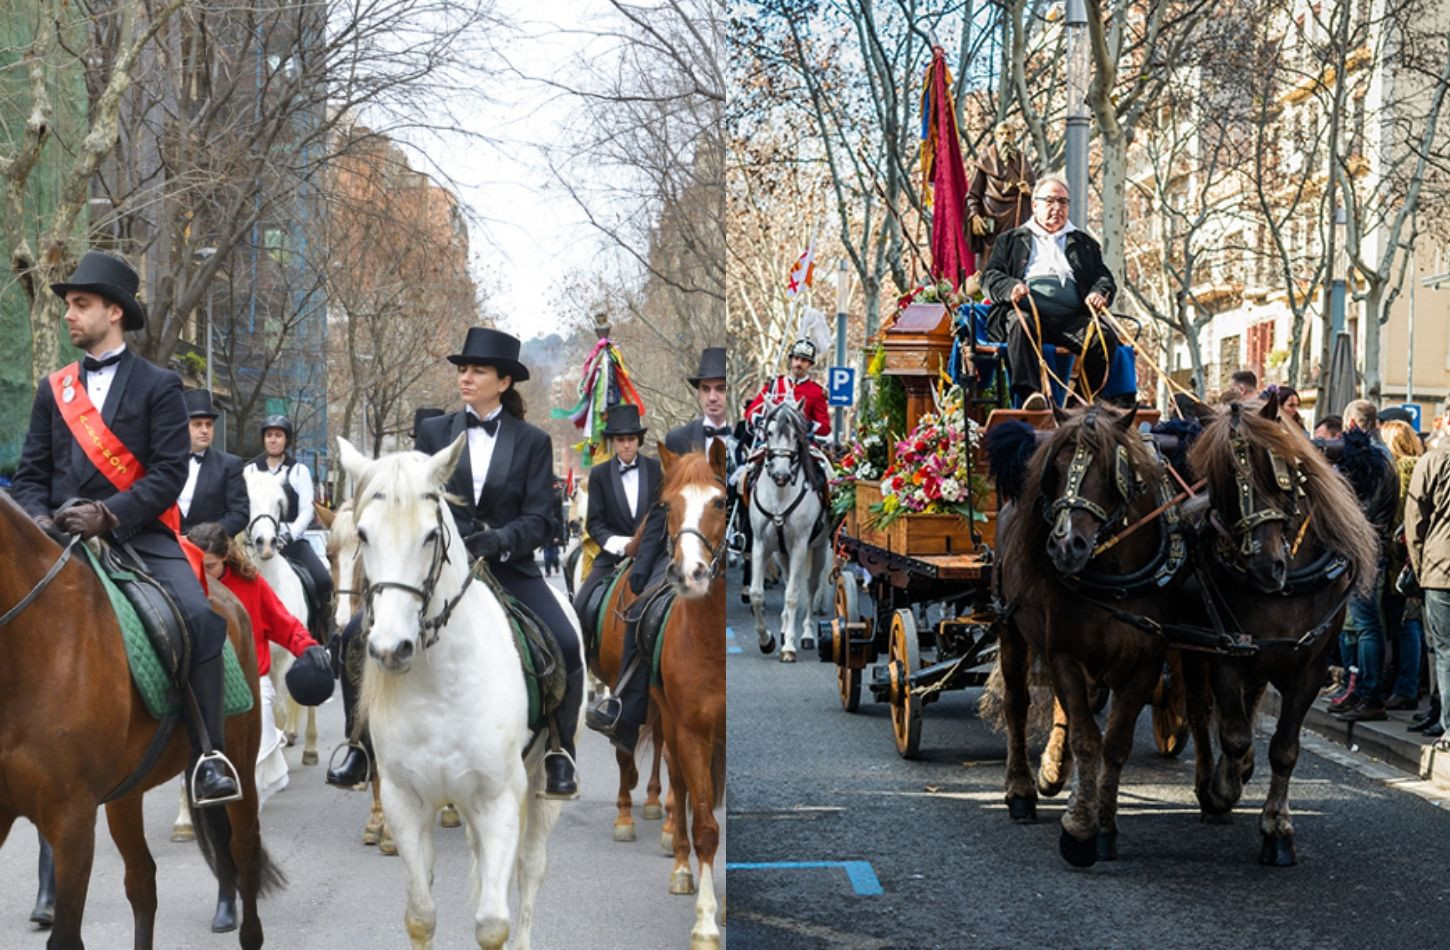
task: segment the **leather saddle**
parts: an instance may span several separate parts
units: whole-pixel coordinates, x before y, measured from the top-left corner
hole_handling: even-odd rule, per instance
[[[597,656],[601,640],[607,606],[618,584],[626,579],[633,563],[632,559],[627,558],[622,560],[613,573],[599,575],[585,590],[582,603],[584,608],[579,618],[586,646],[586,652],[590,657]]]
[[[529,727],[537,732],[550,724],[553,712],[562,704],[568,685],[568,674],[562,651],[544,621],[526,605],[505,589],[487,569],[479,571],[479,576],[507,611],[525,677],[529,701]]]
[[[308,610],[308,633],[319,643],[327,645],[331,638],[331,626],[329,620],[332,604],[323,604],[315,582],[310,572],[297,561],[283,557],[298,579],[303,589],[304,597]]]
[[[169,594],[147,571],[144,561],[128,547],[117,547],[101,541],[99,553],[93,564],[106,574],[134,608],[149,641],[156,653],[169,680],[174,684],[186,680],[191,664],[192,638],[180,612]]]

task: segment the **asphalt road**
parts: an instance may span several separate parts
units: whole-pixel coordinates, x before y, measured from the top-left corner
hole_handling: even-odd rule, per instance
[[[637,841],[617,844],[612,839],[617,777],[612,746],[585,729],[580,741],[581,799],[568,805],[549,842],[549,869],[538,899],[533,945],[544,950],[670,950],[687,945],[695,898],[667,894],[671,860],[658,844],[660,822],[640,820],[636,804]],[[289,749],[291,785],[269,801],[262,815],[264,842],[291,881],[284,893],[262,901],[261,912],[268,946],[294,950],[406,947],[402,862],[359,843],[371,796],[332,788],[323,784],[323,767],[300,767],[301,749]],[[176,785],[169,783],[146,796],[148,838],[158,866],[157,948],[180,950],[236,946],[236,934],[214,935],[209,931],[216,886],[195,845],[170,843],[169,834],[177,809]],[[0,854],[0,949],[43,948],[46,936],[27,922],[35,891],[36,838],[30,824],[18,820]],[[89,947],[105,950],[132,946],[131,912],[123,893],[121,860],[107,833],[103,816],[98,816],[97,849],[83,933]],[[438,903],[437,948],[475,948],[468,897],[469,856],[463,830],[437,829],[434,895]],[[340,694],[320,709],[318,728],[323,759],[343,734]]]
[[[1246,789],[1245,803],[1226,826],[1201,824],[1191,790],[1191,749],[1181,761],[1156,756],[1144,716],[1122,786],[1119,861],[1074,871],[1058,855],[1057,840],[1065,795],[1039,803],[1039,823],[1020,827],[1009,822],[1003,802],[1004,741],[974,716],[977,689],[950,694],[926,710],[920,760],[907,762],[896,755],[886,706],[873,704],[864,686],[860,713],[845,714],[836,699],[833,669],[805,650],[793,666],[757,651],[750,613],[731,590],[732,653],[728,656],[731,932],[733,950],[829,948],[1100,947],[1428,947],[1450,943],[1450,900],[1439,873],[1450,850],[1450,816],[1433,802],[1361,773],[1354,755],[1304,752],[1291,789],[1300,865],[1286,870],[1259,866],[1257,815],[1267,789],[1265,739],[1257,739],[1259,769]],[[766,591],[770,629],[777,630],[780,588]],[[814,862],[858,862],[817,868]]]

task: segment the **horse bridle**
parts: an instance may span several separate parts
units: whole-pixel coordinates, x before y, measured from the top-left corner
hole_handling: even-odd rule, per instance
[[[1224,525],[1216,510],[1210,514],[1210,522],[1220,534],[1219,553],[1225,553],[1237,543],[1239,555],[1246,560],[1263,550],[1255,529],[1276,520],[1291,526],[1300,515],[1304,476],[1301,467],[1270,451],[1269,456],[1276,486],[1289,494],[1290,502],[1288,512],[1274,505],[1259,507],[1253,481],[1251,447],[1240,429],[1241,409],[1236,403],[1231,410],[1230,445],[1239,518],[1230,525]],[[1291,547],[1286,536],[1285,547]]]
[[[771,471],[770,478],[782,489],[794,481],[799,474],[803,463],[800,440],[797,438],[796,447],[789,449],[776,449],[767,447],[764,454],[764,458],[767,462],[771,460],[784,459],[789,460],[789,468],[784,478]],[[768,433],[771,422],[779,411],[787,404],[780,401],[770,412],[765,419],[764,427]]]
[[[245,544],[249,549],[254,547],[253,538],[253,529],[260,521],[269,520],[274,524],[274,537],[281,535],[281,522],[280,518],[269,513],[265,512],[252,518],[247,524],[244,535]]]
[[[1085,511],[1099,522],[1091,545],[1096,549],[1100,537],[1124,519],[1131,504],[1144,487],[1141,477],[1134,471],[1127,447],[1118,445],[1114,454],[1114,481],[1120,501],[1118,507],[1111,513],[1081,493],[1082,484],[1094,460],[1094,454],[1083,439],[1079,437],[1069,464],[1064,491],[1048,506],[1043,506],[1043,516],[1056,534],[1063,514],[1076,510]],[[1084,427],[1090,429],[1096,427],[1095,408],[1084,421]]]
[[[370,635],[373,622],[373,601],[379,592],[390,589],[400,590],[420,600],[418,616],[421,649],[425,650],[436,643],[443,627],[447,625],[455,608],[462,599],[475,577],[471,572],[461,585],[457,593],[445,601],[440,612],[431,618],[427,617],[428,606],[432,602],[443,567],[449,563],[447,527],[443,517],[441,498],[437,493],[430,492],[426,497],[437,504],[435,533],[429,571],[421,587],[390,581],[369,582],[363,590],[363,636]]]
[[[728,523],[727,534],[718,544],[712,544],[709,538],[696,528],[684,527],[669,536],[669,554],[672,563],[676,555],[677,545],[682,537],[688,535],[696,537],[711,555],[709,576],[712,581],[718,577],[722,567],[724,557],[728,550]],[[717,476],[715,480],[728,492],[728,486],[724,479]]]

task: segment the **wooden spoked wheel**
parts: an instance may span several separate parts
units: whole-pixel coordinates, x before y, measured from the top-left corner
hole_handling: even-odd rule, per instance
[[[1152,727],[1155,744],[1160,755],[1172,758],[1178,756],[1186,746],[1190,730],[1186,712],[1186,698],[1181,657],[1175,653],[1170,656],[1154,692],[1152,702]]]
[[[849,667],[848,631],[846,624],[860,622],[858,585],[855,575],[849,571],[843,570],[838,573],[835,591],[835,637],[833,646],[839,698],[843,710],[851,714],[859,710],[862,669]]]
[[[907,759],[914,759],[919,751],[922,719],[922,699],[912,694],[909,679],[911,674],[920,668],[918,633],[914,616],[909,609],[897,609],[892,616],[889,649],[888,672],[890,687],[890,708],[895,742],[899,755]]]

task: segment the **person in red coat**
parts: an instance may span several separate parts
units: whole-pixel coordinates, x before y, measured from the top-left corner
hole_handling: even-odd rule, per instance
[[[771,402],[792,395],[803,403],[802,409],[806,417],[814,426],[812,434],[818,441],[830,436],[831,427],[826,390],[808,376],[816,360],[816,347],[809,339],[798,339],[789,350],[789,373],[768,381],[747,407],[746,419],[753,426],[758,425]]]

